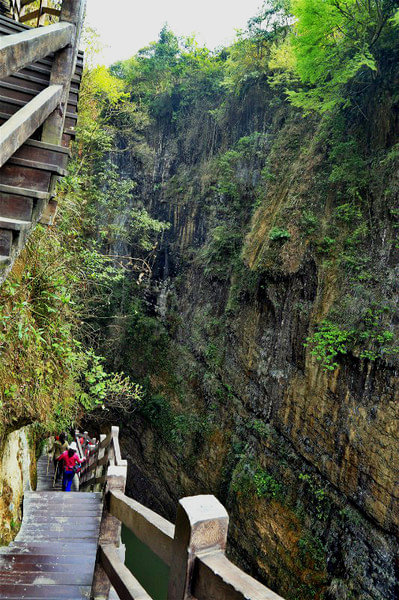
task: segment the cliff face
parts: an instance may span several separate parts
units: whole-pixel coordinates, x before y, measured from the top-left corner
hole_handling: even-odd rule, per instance
[[[172,518],[177,498],[196,493],[216,493],[231,514],[230,551],[236,560],[288,599],[304,600],[308,598],[391,600],[397,597],[398,469],[398,384],[397,241],[398,157],[394,150],[397,141],[399,106],[387,90],[381,107],[372,100],[364,107],[371,119],[357,117],[338,127],[303,118],[277,103],[267,90],[254,87],[228,104],[219,120],[201,107],[192,111],[179,131],[165,117],[154,123],[147,136],[147,163],[140,162],[136,154],[122,160],[125,174],[130,159],[141,199],[152,216],[172,223],[159,248],[153,284],[146,294],[147,309],[161,329],[122,334],[118,362],[135,375],[150,375],[146,406],[124,432],[123,452],[130,460],[129,493]]]
[[[24,492],[31,489],[31,471],[33,466],[32,461],[34,454],[29,447],[28,439],[31,434],[28,426],[11,433],[4,439],[2,449],[0,467],[0,511],[2,526],[1,531],[0,544],[3,545],[10,542],[15,536],[18,531],[22,517],[21,513],[22,499]]]

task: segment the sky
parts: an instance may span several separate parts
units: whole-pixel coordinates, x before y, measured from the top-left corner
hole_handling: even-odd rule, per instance
[[[99,63],[109,65],[116,61],[131,57],[141,48],[158,39],[158,34],[166,22],[177,36],[187,36],[194,33],[199,43],[212,49],[230,43],[234,38],[236,29],[244,29],[248,20],[257,13],[257,9],[263,4],[262,0],[141,0],[137,2],[133,0],[87,0],[86,24],[96,29],[104,46],[103,50],[97,59]]]

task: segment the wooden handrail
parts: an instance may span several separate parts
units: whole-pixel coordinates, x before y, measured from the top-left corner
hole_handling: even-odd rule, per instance
[[[144,589],[121,560],[115,547],[109,544],[99,546],[99,558],[101,565],[118,595],[121,600],[152,600],[151,596]]]
[[[56,51],[65,47],[71,42],[75,29],[71,23],[62,22],[44,28],[25,31],[18,33],[0,37],[0,80],[11,74],[19,71],[31,63],[35,62]]]
[[[169,566],[171,562],[172,547],[174,536],[174,525],[155,512],[142,505],[119,491],[109,491],[109,512],[126,526],[130,530],[160,558]]]
[[[179,501],[175,526],[160,515],[125,495],[126,465],[116,465],[121,462],[118,438],[119,428],[113,427],[106,440],[110,439],[110,464],[108,470],[105,503],[102,522],[97,566],[93,596],[98,592],[104,598],[109,597],[107,591],[112,584],[121,600],[151,600],[149,596],[127,569],[118,555],[117,547],[120,542],[120,524],[124,525],[171,569],[167,600],[274,600],[284,600],[280,596],[260,583],[233,564],[225,555],[229,517],[223,505],[212,495],[195,496],[184,498]]]
[[[282,600],[281,596],[278,595],[255,580],[229,561],[229,559],[221,552],[217,552],[197,557],[195,562],[193,578],[192,594],[198,600],[242,600]]]
[[[43,90],[26,105],[8,119],[0,128],[0,167],[1,167],[47,118],[52,113],[59,103],[62,96],[63,88],[59,85],[53,85]]]

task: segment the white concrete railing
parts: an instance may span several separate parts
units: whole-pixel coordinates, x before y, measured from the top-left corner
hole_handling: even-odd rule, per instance
[[[119,543],[121,522],[129,529],[165,563],[170,567],[168,591],[168,600],[283,600],[282,598],[231,563],[225,554],[229,519],[228,513],[221,503],[212,495],[202,495],[183,498],[179,501],[175,525],[124,494],[127,471],[126,461],[121,460],[118,438],[118,428],[113,427],[111,434],[113,450],[106,480],[105,507],[100,536],[99,563],[93,589],[93,598],[107,598],[111,583],[121,600],[151,600],[150,596],[125,566],[116,551]]]

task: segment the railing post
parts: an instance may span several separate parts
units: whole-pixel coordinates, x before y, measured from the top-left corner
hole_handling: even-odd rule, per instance
[[[118,465],[114,459],[108,466],[106,488],[105,487],[106,497],[101,524],[99,543],[101,545],[109,545],[115,548],[119,548],[121,537],[121,522],[115,517],[111,515],[108,509],[108,503],[107,496],[109,496],[108,492],[117,490],[124,493],[127,479],[127,460],[120,460]],[[101,600],[108,598],[111,585],[108,577],[99,562],[97,562],[92,588],[92,596]],[[113,459],[116,455],[114,444],[118,443],[119,427],[112,426],[112,435],[110,444],[113,448]]]
[[[191,583],[196,555],[206,552],[219,551],[224,551],[226,546],[229,519],[227,511],[219,501],[212,495],[201,495],[183,498],[179,501],[172,552],[172,558],[167,600],[188,600],[192,599],[191,590]]]
[[[56,54],[54,61],[50,79],[50,85],[56,84],[64,87],[63,95],[60,103],[58,107],[49,117],[43,125],[42,141],[58,145],[61,143],[71,79],[75,71],[76,61],[80,37],[83,24],[86,4],[86,0],[63,0],[60,18],[60,21],[68,22],[75,25],[75,34],[71,44]]]

